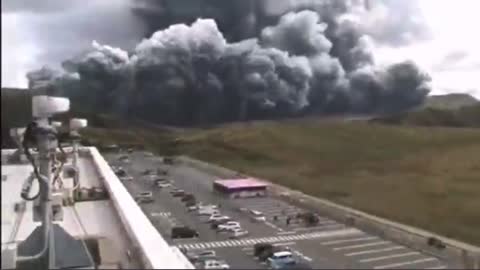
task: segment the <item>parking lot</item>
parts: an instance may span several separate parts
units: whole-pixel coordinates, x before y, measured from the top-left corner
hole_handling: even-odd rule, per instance
[[[268,242],[278,247],[287,247],[294,256],[300,268],[324,269],[329,268],[337,269],[348,268],[363,269],[367,268],[378,269],[401,269],[410,268],[435,269],[456,268],[457,266],[420,252],[342,224],[323,216],[319,216],[318,223],[310,227],[296,217],[306,211],[279,199],[269,197],[237,199],[227,199],[211,191],[215,176],[180,164],[165,165],[161,158],[140,152],[129,153],[127,162],[119,160],[120,154],[104,154],[110,165],[121,166],[134,179],[122,181],[133,196],[145,191],[151,191],[155,202],[139,204],[143,210],[165,239],[171,244],[189,251],[215,250],[217,257],[223,260],[232,268],[252,269],[267,268],[266,264],[253,257],[253,248],[255,244]],[[193,212],[189,212],[179,198],[173,197],[171,192],[175,187],[194,194],[197,200],[207,204],[216,204],[222,215],[226,215],[239,222],[242,228],[248,231],[248,235],[233,239],[229,238],[229,234],[212,229],[207,221],[208,217],[201,217]],[[157,188],[152,185],[152,181],[145,180],[142,172],[148,169],[164,169],[168,171],[168,179],[172,181],[172,187]],[[188,226],[198,232],[199,238],[171,239],[171,229],[176,226]],[[264,213],[266,220],[261,222],[254,221],[245,209],[254,210]]]

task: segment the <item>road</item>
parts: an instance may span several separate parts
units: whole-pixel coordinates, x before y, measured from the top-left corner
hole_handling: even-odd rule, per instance
[[[212,186],[215,176],[181,164],[170,166],[164,165],[161,158],[146,155],[142,152],[129,153],[130,163],[123,163],[118,160],[119,154],[104,154],[111,165],[121,165],[135,180],[123,182],[133,196],[143,191],[152,191],[155,201],[149,204],[140,204],[143,210],[158,230],[170,244],[191,250],[214,249],[219,257],[225,260],[232,268],[251,269],[268,268],[265,264],[258,262],[253,256],[253,244],[263,242],[268,242],[290,248],[300,264],[316,269],[342,269],[346,268],[357,269],[399,269],[410,268],[435,269],[458,268],[458,265],[434,257],[337,222],[321,215],[319,224],[314,227],[307,227],[301,223],[286,224],[286,216],[292,216],[304,210],[275,198],[228,199],[212,192]],[[174,198],[169,192],[169,188],[163,189],[152,187],[151,182],[142,179],[142,172],[147,169],[157,169],[158,167],[168,169],[170,179],[174,180],[174,186],[194,194],[197,199],[205,203],[221,204],[220,211],[241,223],[242,227],[249,231],[249,235],[237,240],[228,239],[226,235],[211,229],[206,221],[193,213],[188,212],[179,198]],[[174,225],[185,225],[196,229],[200,235],[198,239],[171,240],[170,231]],[[267,222],[255,222],[246,214],[237,210],[242,207],[263,212],[267,218]],[[276,222],[273,216],[277,216]]]

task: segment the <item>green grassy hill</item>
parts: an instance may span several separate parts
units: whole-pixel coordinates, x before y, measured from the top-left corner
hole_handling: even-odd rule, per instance
[[[465,106],[455,109],[448,109],[426,108],[419,110],[373,119],[374,122],[399,125],[422,126],[434,126],[457,127],[469,127],[480,128],[480,103],[473,105]]]
[[[429,96],[424,106],[425,108],[442,109],[458,109],[467,106],[478,105],[480,101],[476,99],[472,96],[468,94],[452,93],[453,94],[439,95]]]

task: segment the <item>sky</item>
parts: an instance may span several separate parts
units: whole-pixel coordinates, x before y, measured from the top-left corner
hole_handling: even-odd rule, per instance
[[[27,87],[27,81],[25,75],[28,71],[46,65],[58,67],[62,61],[89,48],[92,40],[124,48],[130,48],[144,36],[144,28],[142,23],[132,16],[129,10],[129,0],[111,0],[107,1],[97,0],[44,0],[40,1],[26,0],[2,0],[2,87]],[[382,65],[407,59],[412,60],[421,66],[432,76],[433,94],[442,94],[452,92],[465,92],[480,98],[480,37],[478,33],[480,0],[410,0],[418,3],[431,35],[427,39],[415,40],[401,46],[379,46],[375,52],[376,61]]]
[[[425,69],[433,77],[433,94],[441,94],[451,92],[466,92],[480,98],[480,37],[478,27],[480,23],[480,17],[477,12],[480,8],[480,0],[417,0],[431,34],[430,39],[412,43],[406,46],[395,48],[390,47],[377,48],[376,55],[377,61],[386,63],[408,59],[412,60]]]

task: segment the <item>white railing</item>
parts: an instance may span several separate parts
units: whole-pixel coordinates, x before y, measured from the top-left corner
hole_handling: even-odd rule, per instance
[[[126,230],[132,240],[139,249],[141,253],[143,261],[146,267],[153,269],[194,269],[193,265],[185,258],[177,252],[173,250],[155,228],[147,217],[115,174],[102,156],[95,147],[87,147],[89,151],[101,177],[109,193],[114,206],[116,208]]]

